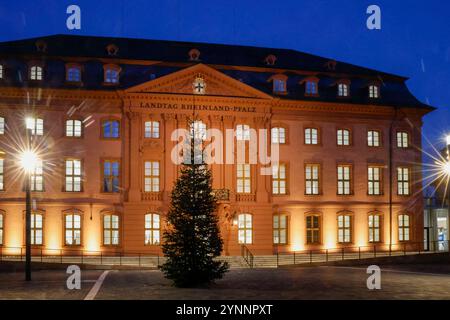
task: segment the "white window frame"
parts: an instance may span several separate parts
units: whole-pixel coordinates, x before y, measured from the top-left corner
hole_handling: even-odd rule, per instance
[[[305,194],[308,195],[319,195],[320,193],[320,165],[318,164],[306,164],[305,167]]]
[[[410,180],[411,176],[410,168],[408,167],[397,167],[397,194],[403,196],[409,196],[411,192],[411,182],[410,184],[411,178]]]
[[[352,193],[352,166],[350,165],[338,165],[337,168],[337,183],[338,181],[337,190],[337,194],[340,195],[351,195]]]
[[[370,243],[376,243],[381,242],[381,238],[382,234],[381,235],[382,225],[382,218],[381,214],[374,213],[370,213],[368,219],[369,236],[368,241]]]
[[[287,165],[284,163],[280,163],[277,165],[273,165],[272,168],[272,194],[277,195],[286,195],[287,193]]]
[[[348,97],[349,95],[349,85],[345,83],[339,83],[338,86],[338,96],[341,97]]]
[[[251,168],[250,164],[236,164],[236,169],[237,185],[236,187],[237,193],[246,194],[252,193],[251,192]]]
[[[380,147],[381,145],[381,135],[380,131],[376,130],[368,130],[367,135],[367,145],[370,147]]]
[[[3,135],[5,132],[6,123],[6,119],[5,118],[0,116],[0,135]]]
[[[41,118],[27,118],[27,129],[30,130],[32,135],[41,136],[43,136],[44,132],[44,120]]]
[[[236,137],[237,141],[250,141],[251,134],[250,133],[250,126],[246,124],[238,124],[236,127]]]
[[[160,229],[160,214],[156,213],[146,213],[144,219],[145,238],[144,241],[145,245],[159,245],[160,243],[160,238],[161,234]]]
[[[337,145],[340,146],[350,146],[351,142],[351,134],[350,130],[346,129],[338,129],[337,132]]]
[[[273,244],[280,245],[286,245],[288,242],[288,216],[285,214],[274,214],[273,217]]]
[[[353,218],[351,214],[339,214],[338,217],[338,243],[351,243],[352,241],[352,228]]]
[[[43,245],[44,227],[44,217],[42,213],[36,212],[31,214],[31,245]]]
[[[409,133],[405,131],[398,131],[397,134],[397,147],[400,148],[408,148],[409,146]]]
[[[104,246],[118,246],[120,243],[120,219],[119,215],[115,214],[104,214],[102,221],[102,230],[103,232],[102,237]]]
[[[383,191],[382,186],[382,176],[383,170],[381,167],[377,166],[368,166],[368,195],[382,195]]]
[[[82,161],[79,159],[65,159],[65,192],[82,192],[83,187],[82,184]]]
[[[74,212],[64,213],[64,240],[65,246],[81,246],[82,242],[82,215],[75,211]]]
[[[40,192],[44,191],[44,179],[43,174],[44,176],[43,167],[43,163],[42,159],[37,159],[36,162],[34,169],[33,167],[33,172],[31,172],[30,179],[30,187],[31,191],[36,192]]]
[[[411,219],[410,215],[406,214],[399,214],[398,217],[398,240],[401,242],[410,241],[411,237]]]
[[[34,65],[30,67],[30,80],[39,81],[43,80],[43,67],[38,65]]]
[[[5,186],[4,183],[4,166],[5,162],[4,158],[0,158],[0,191],[4,191]]]
[[[283,127],[275,127],[271,128],[271,140],[273,144],[285,144],[286,142],[286,129]]]
[[[305,128],[304,131],[304,143],[307,145],[318,145],[319,143],[319,130],[316,128]]]
[[[376,99],[378,99],[380,96],[380,87],[377,85],[370,85],[369,88],[369,98]]]
[[[66,120],[66,137],[73,137],[77,138],[82,137],[82,135],[83,125],[81,120],[73,119],[68,119],[70,120]]]
[[[144,192],[159,192],[160,190],[160,172],[161,174],[160,166],[160,162],[158,161],[153,161],[149,160],[144,162]]]
[[[251,214],[247,213],[242,213],[238,215],[238,242],[241,244],[252,244],[253,242],[253,217]]]
[[[151,120],[152,121],[145,121],[144,126],[144,137],[147,138],[153,138],[155,139],[160,138],[160,122]]]

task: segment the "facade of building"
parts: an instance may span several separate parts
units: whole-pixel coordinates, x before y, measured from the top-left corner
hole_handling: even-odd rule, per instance
[[[31,179],[33,191],[32,241],[34,246],[48,252],[68,252],[72,250],[159,253],[172,187],[181,167],[173,161],[174,148],[178,143],[173,136],[175,129],[186,128],[195,119],[194,127],[201,133],[207,129],[232,130],[234,136],[213,152],[231,161],[211,164],[214,188],[219,201],[218,211],[226,255],[237,255],[243,243],[256,255],[284,251],[423,242],[424,207],[421,190],[421,135],[422,117],[434,109],[418,101],[406,88],[406,78],[290,50],[226,45],[113,38],[58,35],[0,43],[0,243],[5,251],[24,246],[24,210],[23,173],[18,164],[20,154],[27,142],[26,127],[31,128],[31,143],[40,157]],[[279,163],[270,168],[270,164],[250,162],[252,133],[267,130],[270,141],[279,147]],[[237,163],[235,156],[240,145],[247,153],[244,163]],[[273,171],[273,175],[261,174],[263,167]],[[262,147],[255,151],[258,157],[266,150]]]

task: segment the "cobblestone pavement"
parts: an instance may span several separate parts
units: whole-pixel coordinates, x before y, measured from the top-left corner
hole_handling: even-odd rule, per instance
[[[368,275],[365,268],[331,267],[313,267],[309,268],[234,270],[230,271],[224,278],[206,288],[186,289],[177,289],[172,287],[170,282],[158,271],[122,271],[109,275],[96,299],[115,299],[119,298],[128,299],[262,299],[266,300],[281,299],[423,299],[450,299],[450,274],[433,274],[417,273],[413,271],[382,271],[382,290],[368,290],[366,284]]]
[[[233,269],[214,284],[202,288],[182,289],[174,288],[160,271],[135,271],[127,270],[113,271],[109,273],[95,298],[100,299],[229,299],[237,300],[254,299],[270,300],[290,299],[450,299],[450,267],[413,266],[404,265],[400,266],[382,266],[381,290],[368,290],[366,286],[367,275],[364,267],[312,267],[277,269]],[[23,281],[23,273],[0,273],[0,299],[84,299],[103,271],[82,271],[82,290],[67,290],[66,285],[67,275],[63,269],[33,272],[33,280],[30,284]]]
[[[85,297],[97,279],[101,275],[102,271],[82,271],[82,281],[80,290],[67,290],[66,281],[69,276],[65,270],[49,270],[45,271],[36,271],[32,273],[32,282],[24,282],[24,272],[16,272],[0,273],[0,299],[36,299],[43,300],[52,299],[79,300]]]

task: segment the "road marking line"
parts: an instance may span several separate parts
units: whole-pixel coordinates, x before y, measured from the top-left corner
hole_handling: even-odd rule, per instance
[[[110,271],[108,270],[102,273],[94,285],[84,299],[85,300],[94,300],[104,281],[106,277]]]
[[[434,273],[418,272],[398,270],[388,269],[382,269],[381,267],[381,272],[401,273],[409,274],[424,275],[443,276],[450,276],[449,274],[443,273]],[[365,268],[363,267],[357,268],[359,267],[354,267],[336,266],[321,266],[319,267],[329,268],[333,268],[350,269],[361,270],[365,270]]]

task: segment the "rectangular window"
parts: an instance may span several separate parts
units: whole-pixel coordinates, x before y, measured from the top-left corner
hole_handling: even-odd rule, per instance
[[[381,236],[381,216],[377,214],[372,214],[370,215],[369,216],[369,242],[380,242]]]
[[[157,161],[145,161],[144,166],[144,191],[147,192],[159,192],[160,190],[160,169],[159,162]]]
[[[102,137],[108,139],[116,139],[120,137],[120,124],[118,120],[107,120],[102,122]]]
[[[66,160],[65,179],[65,191],[70,192],[81,192],[82,186],[81,160],[77,160],[73,159],[71,160]]]
[[[352,174],[351,170],[353,168],[349,165],[339,165],[337,168],[337,178],[338,183],[337,187],[338,191],[338,195],[348,195],[352,194]]]
[[[43,215],[41,214],[31,214],[31,244],[34,245],[42,245],[43,243]]]
[[[237,192],[240,193],[250,193],[251,191],[251,181],[250,164],[237,164]]]
[[[271,129],[271,140],[273,144],[285,144],[286,142],[286,129],[282,127],[275,127]]]
[[[367,138],[368,146],[371,147],[379,147],[380,145],[380,131],[370,130],[369,129]]]
[[[368,168],[368,194],[371,195],[381,195],[382,193],[382,167],[370,166]]]
[[[397,132],[397,147],[400,148],[408,148],[409,144],[409,134],[406,132]]]
[[[410,169],[406,167],[398,167],[397,170],[397,175],[398,191],[398,195],[409,195],[410,193]]]
[[[37,159],[35,165],[33,172],[31,172],[30,183],[31,181],[31,191],[42,191],[44,190],[43,177],[43,163],[41,159]]]
[[[4,159],[0,158],[0,191],[3,191],[4,189]]]
[[[3,233],[4,227],[4,214],[0,213],[0,246],[4,245],[3,244],[3,235],[4,231]]]
[[[308,195],[318,195],[320,191],[319,174],[320,169],[320,165],[316,164],[307,164],[305,168],[305,193]]]
[[[120,160],[103,160],[103,177],[102,192],[111,193],[115,193],[119,192],[120,184]]]
[[[288,219],[286,215],[274,215],[273,218],[273,243],[276,244],[287,244],[287,219]]]
[[[159,138],[160,136],[160,129],[159,122],[157,121],[147,121],[145,122],[144,137],[147,138]]]
[[[81,245],[81,215],[79,214],[71,213],[65,215],[65,224],[64,222],[65,230],[65,245],[68,246],[77,246]]]
[[[42,136],[44,134],[43,119],[37,118],[27,118],[26,123],[27,129],[30,130],[32,135]]]
[[[370,85],[369,88],[369,97],[372,98],[379,98],[379,87],[376,85]]]
[[[236,128],[236,136],[238,141],[249,141],[250,139],[250,129],[249,125],[245,125],[239,124]]]
[[[5,119],[4,117],[0,117],[0,135],[3,135],[5,132]]]
[[[238,240],[240,244],[251,244],[252,242],[252,215],[250,214],[239,214],[238,219]]]
[[[286,194],[287,192],[287,181],[286,164],[281,163],[278,165],[273,165],[272,168],[273,171],[272,176],[272,193],[275,194]]]
[[[338,242],[341,243],[349,243],[352,241],[351,232],[352,224],[351,226],[352,220],[351,222],[352,218],[351,215],[339,215],[338,218]]]
[[[349,146],[350,144],[350,131],[345,129],[341,129],[337,130],[337,145],[342,146]]]
[[[81,80],[81,68],[79,67],[74,66],[67,68],[67,73],[66,77],[67,81],[72,82],[80,82]]]
[[[105,71],[105,83],[108,83],[115,84],[119,83],[119,70],[114,68],[107,68]]]
[[[321,234],[320,227],[320,216],[318,215],[308,215],[306,218],[306,243],[309,244],[319,244],[320,242],[320,232]]]
[[[110,215],[104,215],[103,218],[103,244],[106,245],[119,245],[119,216],[117,215],[112,215],[108,214]]]
[[[145,245],[159,245],[160,241],[160,215],[156,213],[152,213],[150,214],[146,214],[145,217]]]
[[[30,80],[42,80],[43,76],[42,66],[32,66],[30,70]]]
[[[67,120],[66,123],[66,137],[81,137],[82,135],[82,121],[80,120]]]
[[[410,220],[409,215],[403,214],[398,216],[398,227],[399,235],[398,233],[399,239],[399,241],[409,241],[410,239]]]
[[[312,145],[317,145],[319,140],[318,133],[318,129],[314,128],[307,128],[303,131],[305,131],[305,144]]]

